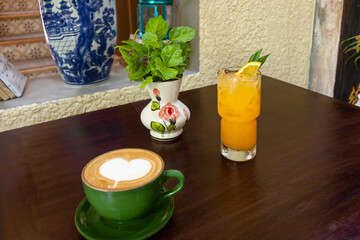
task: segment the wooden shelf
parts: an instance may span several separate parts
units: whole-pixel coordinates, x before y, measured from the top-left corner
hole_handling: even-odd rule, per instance
[[[36,17],[40,17],[40,12],[38,11],[29,11],[27,12],[8,12],[0,13],[0,20],[6,19],[19,18],[27,18]]]
[[[46,40],[43,32],[41,32],[39,33],[24,34],[18,35],[6,36],[0,37],[0,46],[10,45],[15,44],[19,44],[37,42],[45,42]]]

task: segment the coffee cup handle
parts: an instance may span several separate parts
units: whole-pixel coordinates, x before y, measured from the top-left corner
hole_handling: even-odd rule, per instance
[[[165,191],[161,193],[161,198],[164,199],[168,198],[178,193],[183,187],[185,178],[181,172],[177,170],[165,170],[164,173],[164,183],[167,179],[172,178],[177,178],[179,181],[179,183],[173,188],[169,190]]]

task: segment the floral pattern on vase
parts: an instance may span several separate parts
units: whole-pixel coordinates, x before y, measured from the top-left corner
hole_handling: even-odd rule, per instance
[[[158,82],[147,84],[148,91],[151,97],[151,101],[143,110],[141,114],[141,120],[145,127],[147,127],[150,131],[151,136],[159,140],[170,140],[178,136],[183,132],[183,128],[185,124],[189,119],[190,115],[189,109],[182,102],[177,100],[181,84],[181,79],[179,80],[164,82]]]
[[[116,39],[116,31],[115,0],[39,0],[41,8],[41,14],[47,40],[49,44],[52,55],[59,70],[65,82],[69,84],[76,85],[93,84],[105,80],[109,77],[115,51]]]

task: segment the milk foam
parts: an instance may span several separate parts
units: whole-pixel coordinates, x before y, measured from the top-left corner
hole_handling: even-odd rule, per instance
[[[107,178],[115,181],[115,187],[119,181],[128,181],[138,179],[148,174],[151,169],[152,165],[148,160],[142,159],[135,159],[128,161],[122,158],[116,158],[105,162],[100,166],[99,171],[101,175]]]

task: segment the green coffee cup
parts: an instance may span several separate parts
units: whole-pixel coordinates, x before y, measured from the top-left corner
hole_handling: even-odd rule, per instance
[[[94,209],[102,216],[111,220],[124,221],[132,220],[143,216],[151,210],[156,203],[172,196],[180,191],[184,184],[184,176],[180,171],[174,170],[164,170],[164,163],[161,157],[155,153],[142,149],[120,149],[100,155],[88,163],[84,168],[82,172],[82,180],[85,193],[88,200]],[[165,181],[170,178],[176,178],[180,181],[172,190],[164,190],[163,185]]]

